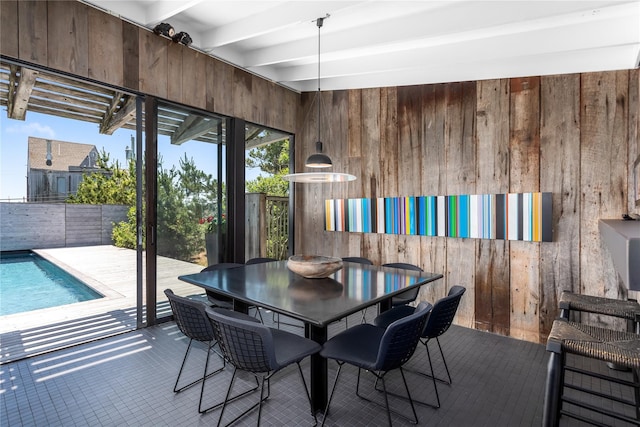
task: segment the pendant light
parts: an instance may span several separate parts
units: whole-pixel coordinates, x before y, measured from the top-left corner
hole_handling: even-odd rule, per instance
[[[323,146],[320,136],[321,124],[321,113],[320,64],[321,64],[320,57],[320,30],[323,25],[325,19],[331,16],[327,14],[325,17],[317,18],[316,22],[318,29],[318,87],[316,96],[317,108],[317,131],[316,152],[308,157],[305,163],[306,167],[315,169],[328,168],[333,166],[331,159],[322,152]],[[297,182],[316,183],[321,182],[343,182],[355,180],[355,176],[350,174],[331,172],[308,172],[304,173],[296,173],[283,176],[286,181]]]

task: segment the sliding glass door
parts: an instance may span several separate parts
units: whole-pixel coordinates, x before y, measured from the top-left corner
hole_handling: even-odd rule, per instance
[[[227,145],[226,140],[227,119],[219,116],[166,103],[158,103],[157,108],[156,128],[157,146],[155,225],[152,232],[156,266],[155,273],[156,318],[160,319],[169,316],[171,312],[163,290],[170,288],[178,295],[187,296],[202,295],[203,290],[178,280],[179,275],[198,272],[208,265],[228,261],[228,228],[226,166]]]

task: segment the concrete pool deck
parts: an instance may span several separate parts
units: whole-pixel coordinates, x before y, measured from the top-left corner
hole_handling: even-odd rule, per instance
[[[136,328],[136,254],[134,250],[107,245],[68,248],[38,249],[33,251],[73,275],[105,296],[104,298],[15,314],[0,316],[0,364],[31,355],[49,351],[57,343],[63,346],[74,345],[81,341],[100,338]],[[202,289],[188,284],[177,279],[178,275],[195,273],[201,270],[204,266],[159,256],[157,274],[157,301],[166,301],[163,290],[170,287],[177,294],[182,295],[203,294]]]

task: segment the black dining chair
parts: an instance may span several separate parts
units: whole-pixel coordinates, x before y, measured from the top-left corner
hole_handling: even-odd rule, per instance
[[[270,262],[277,261],[276,259],[268,257],[256,257],[250,259],[245,262],[245,265],[249,265],[260,264]],[[263,318],[259,307],[255,306],[252,308],[254,308],[262,323],[264,323],[264,319]]]
[[[363,264],[368,265],[373,265],[373,262],[367,258],[363,257],[342,257],[342,260],[346,262],[351,262]]]
[[[324,344],[320,355],[328,359],[334,359],[338,364],[338,369],[325,411],[322,425],[326,422],[329,409],[340,375],[342,368],[345,363],[358,367],[358,374],[356,386],[356,395],[364,400],[386,408],[389,425],[392,426],[391,412],[406,419],[412,423],[417,424],[418,420],[411,396],[402,367],[412,356],[416,348],[431,308],[429,303],[423,302],[418,305],[414,313],[395,322],[385,329],[379,328],[370,324],[360,324],[346,330],[333,337]],[[395,410],[390,409],[385,381],[385,374],[395,369],[399,369],[404,383],[405,388],[413,413],[413,419]],[[384,392],[384,405],[363,396],[359,391],[361,369],[371,372],[382,384]]]
[[[417,299],[420,287],[415,287],[392,297],[391,304],[392,307],[409,304]],[[384,267],[399,268],[407,270],[418,271],[423,271],[421,268],[415,265],[407,263],[387,263],[381,265]],[[366,308],[362,315],[361,323],[365,323],[366,319]]]
[[[409,304],[417,299],[420,287],[415,287],[399,294],[393,297],[391,303],[392,307]],[[423,272],[422,268],[413,264],[399,262],[401,263],[390,263],[382,264],[383,267],[399,268],[407,270],[418,271]]]
[[[206,289],[207,298],[211,305],[218,307],[225,308],[233,310],[233,299],[227,297],[215,292]],[[201,270],[201,272],[215,271],[223,269],[228,269],[242,267],[244,264],[236,263],[219,263],[210,265]]]
[[[224,368],[224,358],[222,367],[210,373],[207,373],[211,353],[216,341],[213,328],[206,313],[207,305],[202,302],[175,295],[171,289],[166,289],[164,292],[170,303],[173,314],[176,324],[181,332],[190,339],[175,383],[173,391],[177,393],[189,388],[194,385],[201,382],[200,396],[198,409],[200,413],[206,412],[220,405],[220,404],[204,409],[202,407],[203,395],[206,379],[219,372]],[[178,386],[185,365],[194,341],[199,341],[207,344],[207,352],[203,374],[203,376],[183,386]],[[248,321],[257,322],[257,320],[244,314],[236,312],[232,312],[234,317]],[[252,391],[256,390],[257,386]]]
[[[352,262],[367,265],[373,265],[373,263],[370,259],[363,257],[342,257],[343,262]],[[365,322],[366,311],[366,307],[362,312],[362,316],[361,323]],[[345,318],[345,324],[348,329],[348,318]]]
[[[449,385],[452,383],[451,377],[439,339],[450,327],[456,314],[461,298],[467,288],[460,286],[453,286],[446,297],[440,299],[434,304],[429,317],[421,334],[421,341],[424,345],[426,349],[430,367],[430,374],[419,371],[411,370],[407,368],[407,371],[419,374],[432,379],[435,391],[437,404],[435,405],[420,401],[415,402],[437,408],[441,407],[436,382],[440,382]],[[381,314],[374,319],[374,324],[378,327],[385,329],[399,319],[412,314],[417,309],[407,305],[402,305],[391,309]],[[447,380],[435,377],[432,361],[429,350],[428,344],[431,339],[435,339],[437,343],[447,375]]]
[[[277,261],[275,258],[265,257],[255,257],[257,258],[252,258],[246,261],[244,265],[250,265],[264,263],[270,262]]]
[[[309,393],[300,364],[303,359],[320,351],[321,347],[318,343],[295,334],[271,328],[261,324],[240,319],[230,316],[228,310],[210,307],[205,310],[213,326],[215,335],[225,358],[234,368],[218,423],[220,426],[238,370],[249,372],[253,374],[263,374],[260,381],[261,391],[259,402],[237,416],[226,425],[234,423],[258,405],[258,417],[257,424],[260,424],[263,402],[269,398],[270,390],[270,381],[273,375],[289,365],[296,364],[309,402],[311,413],[317,425],[317,419],[313,410]],[[265,381],[267,385],[267,391],[265,396]]]

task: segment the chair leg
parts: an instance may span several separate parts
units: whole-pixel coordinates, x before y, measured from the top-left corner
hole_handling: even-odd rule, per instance
[[[258,425],[259,425],[260,414],[262,402],[267,399],[268,399],[269,395],[267,392],[267,396],[263,398],[264,390],[264,384],[266,380],[268,383],[268,378],[263,378],[259,382],[256,375],[255,377],[258,384],[258,386],[248,391],[242,393],[234,397],[230,398],[229,397],[231,393],[236,376],[237,368],[234,367],[234,371],[225,397],[225,401],[211,408],[213,408],[222,405],[222,410],[218,422],[217,426],[220,426],[223,417],[224,411],[228,403],[237,399],[245,395],[250,392],[255,391],[259,386],[261,389],[261,394],[259,402],[254,404],[249,408],[237,416],[231,421],[224,426],[227,427],[233,424],[258,406],[260,406],[259,412]]]
[[[236,375],[237,369],[234,367],[233,373],[229,385],[224,401],[222,405],[222,409],[218,421],[217,426],[219,427],[221,423],[227,404],[229,401],[229,396],[231,392]]]
[[[300,362],[297,362],[298,369],[302,382],[306,395],[308,399],[310,411],[313,417],[315,422],[314,425],[317,425],[317,418],[315,412],[313,411],[313,407],[308,389],[306,383],[301,367]]]
[[[554,427],[558,425],[559,419],[561,389],[562,383],[561,379],[562,373],[562,355],[551,351],[548,364],[546,385],[543,408],[543,427]]]
[[[330,404],[332,400],[338,381],[341,371],[344,362],[341,362],[337,361],[338,365],[338,370],[336,374],[335,380],[333,385],[331,391],[323,416],[323,420],[321,426],[325,426],[324,425],[326,421],[329,410]]]
[[[207,367],[210,353],[213,346],[215,342],[210,342],[207,351],[207,357],[205,365],[205,371],[203,377],[196,380],[188,384],[178,388],[178,384],[192,346],[193,339],[190,339],[189,343],[178,374],[174,387],[173,391],[177,393],[189,388],[202,381],[202,382],[213,375],[223,370],[225,365],[224,358],[223,361],[223,367],[212,372],[208,374],[206,374]]]
[[[450,374],[446,361],[441,345],[439,341],[438,337],[436,337],[436,341],[438,345],[445,368],[447,374],[448,380],[448,382],[441,379],[435,378],[438,380],[448,385],[452,385],[452,380]]]
[[[429,348],[428,347],[425,342],[425,347],[427,351],[428,361],[429,359],[430,370],[436,397],[437,404],[434,408],[440,408],[440,403],[439,396],[437,388],[437,384],[436,379],[433,368],[432,360],[430,354]]]
[[[412,424],[417,424],[418,422],[417,414],[413,402],[414,402],[410,394],[404,373],[402,368],[399,367],[407,395],[407,396],[398,395],[387,391],[384,377],[388,372],[380,373],[370,371],[376,378],[374,385],[374,389],[384,392],[385,406],[364,396],[359,394],[359,388],[361,368],[359,367],[356,388],[356,395],[360,398],[381,407],[386,408],[390,426],[392,425],[390,412],[392,412],[398,416],[408,421]],[[388,400],[389,395],[409,401],[415,418],[412,419],[401,413],[390,408]],[[382,382],[383,390],[378,390],[376,387],[378,381]]]

